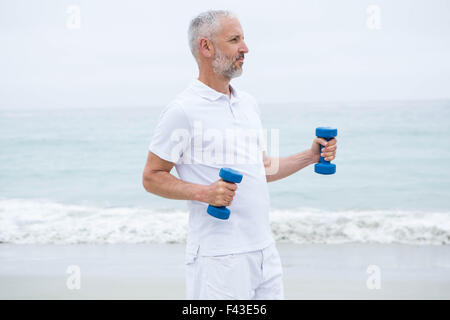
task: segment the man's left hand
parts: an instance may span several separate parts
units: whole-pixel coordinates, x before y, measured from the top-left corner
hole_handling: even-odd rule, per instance
[[[311,150],[312,155],[314,163],[320,162],[320,157],[325,157],[323,158],[327,161],[331,161],[335,159],[337,147],[337,139],[333,138],[328,141],[322,138],[315,138],[312,145]],[[324,147],[321,153],[320,146],[323,145]]]

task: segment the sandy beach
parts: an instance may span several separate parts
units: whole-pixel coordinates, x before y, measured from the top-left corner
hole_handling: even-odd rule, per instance
[[[96,245],[24,245],[2,244],[0,248],[0,299],[185,299],[184,270],[184,244]],[[277,244],[283,264],[285,292],[286,299],[450,299],[450,246],[381,245],[376,244],[299,245],[280,243]],[[69,266],[79,268],[79,289],[67,283],[74,275]],[[375,275],[372,270],[379,270],[376,282],[370,281]]]

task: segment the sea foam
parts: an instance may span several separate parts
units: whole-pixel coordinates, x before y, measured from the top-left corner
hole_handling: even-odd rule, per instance
[[[186,240],[188,220],[188,212],[180,210],[155,210],[147,208],[109,207],[64,204],[45,200],[13,199],[1,199],[0,204],[0,243],[33,244],[78,244],[82,243],[99,244],[128,243],[182,243]],[[441,245],[450,244],[450,212],[434,212],[393,210],[337,211],[328,211],[311,208],[303,208],[284,210],[272,208],[270,214],[272,231],[276,241],[303,244],[310,244],[314,243],[331,244],[355,242],[360,243],[381,243],[426,244]]]

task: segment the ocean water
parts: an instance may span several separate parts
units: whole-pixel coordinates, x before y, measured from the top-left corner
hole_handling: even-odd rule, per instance
[[[324,103],[295,103],[283,105],[261,105],[263,126],[267,129],[278,129],[280,137],[280,156],[287,156],[310,148],[317,126],[332,126],[338,128],[337,171],[335,175],[325,176],[315,174],[312,165],[287,178],[269,184],[271,200],[271,225],[276,240],[298,243],[327,243],[360,242],[432,244],[450,244],[450,171],[446,166],[450,161],[450,101],[384,101],[380,102]],[[0,110],[0,242],[9,243],[143,243],[148,242],[169,243],[186,241],[187,209],[184,201],[166,199],[147,193],[142,186],[142,173],[153,131],[163,106],[156,107],[120,108],[38,109]]]

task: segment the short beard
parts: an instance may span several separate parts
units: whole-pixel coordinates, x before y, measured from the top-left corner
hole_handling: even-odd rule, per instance
[[[216,49],[216,53],[212,64],[213,66],[213,71],[218,75],[222,76],[231,80],[232,78],[239,77],[242,73],[242,68],[236,67],[235,62],[244,55],[239,55],[237,59],[231,58],[221,52],[220,50]]]

